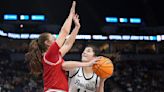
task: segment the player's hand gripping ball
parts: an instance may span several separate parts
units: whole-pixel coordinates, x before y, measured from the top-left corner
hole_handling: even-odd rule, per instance
[[[107,78],[111,76],[112,76],[114,68],[112,61],[108,58],[102,56],[100,59],[100,60],[97,61],[96,64],[95,63],[92,67],[93,70],[99,77],[103,78]]]

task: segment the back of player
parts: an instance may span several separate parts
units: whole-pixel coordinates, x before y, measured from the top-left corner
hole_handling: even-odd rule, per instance
[[[86,78],[86,76],[84,74],[83,68],[82,67],[77,69],[76,70],[74,73],[69,73],[69,92],[96,92],[96,89],[99,85],[99,80],[100,80],[98,76],[94,73],[88,78]]]

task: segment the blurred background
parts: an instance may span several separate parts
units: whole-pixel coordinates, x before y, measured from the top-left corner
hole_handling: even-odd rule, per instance
[[[64,58],[67,60],[80,60],[81,54],[84,48],[88,44],[93,44],[99,47],[102,53],[112,59],[115,66],[114,75],[105,81],[105,92],[164,92],[164,87],[163,89],[164,81],[164,24],[164,20],[162,10],[164,8],[162,0],[156,0],[158,1],[150,0],[105,0],[77,0],[77,4],[76,11],[80,16],[81,28],[73,47],[70,51]],[[0,92],[43,92],[43,82],[41,78],[39,79],[29,74],[29,70],[25,61],[24,56],[28,49],[29,42],[33,39],[39,38],[40,33],[47,32],[53,33],[56,38],[61,27],[68,15],[72,2],[72,0],[1,0],[0,3]]]

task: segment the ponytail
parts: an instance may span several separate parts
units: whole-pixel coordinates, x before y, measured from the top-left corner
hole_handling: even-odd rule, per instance
[[[29,50],[27,54],[26,52],[25,59],[28,63],[30,71],[30,73],[36,76],[40,76],[38,75],[42,74],[43,69],[42,66],[42,59],[43,55],[42,57],[42,52],[39,47],[38,42],[37,40],[32,40],[29,46]]]
[[[41,74],[42,74],[43,70],[42,63],[42,58],[43,58],[42,54],[46,52],[48,48],[48,47],[45,43],[46,40],[49,40],[49,36],[52,34],[49,33],[43,33],[39,36],[38,40],[32,40],[30,44],[29,45],[29,50],[27,54],[26,52],[26,59],[24,60],[28,61],[30,73],[35,75],[38,76]]]

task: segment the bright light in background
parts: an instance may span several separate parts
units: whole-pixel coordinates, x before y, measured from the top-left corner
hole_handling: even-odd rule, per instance
[[[107,40],[109,38],[107,36],[99,35],[93,35],[93,37],[92,35],[93,39],[98,40]]]
[[[4,33],[3,30],[0,30],[0,36],[7,36],[7,33]]]
[[[24,39],[28,39],[29,38],[29,34],[21,34],[21,38]]]
[[[120,35],[110,35],[109,38],[111,40],[122,40],[122,36]]]
[[[44,21],[45,19],[45,15],[32,15],[31,17],[31,21],[32,20]]]
[[[157,36],[150,36],[150,40],[155,41],[153,40],[157,40]]]
[[[118,22],[123,23],[127,23],[138,24],[142,22],[141,18],[125,18],[111,17],[106,17],[105,20],[106,22],[113,23],[120,23]]]
[[[55,38],[56,40],[59,36],[59,34],[53,34],[53,35]]]
[[[90,39],[95,40],[123,40],[121,41],[126,40],[136,41],[139,40],[155,41],[159,42],[164,40],[164,35],[149,36],[139,35],[141,36],[137,35],[111,35],[107,36],[99,35],[78,35],[77,34],[76,39],[85,40],[92,40]],[[41,35],[39,34],[34,34],[24,33],[20,34],[16,33],[6,33],[2,30],[0,30],[0,36],[5,36],[9,38],[18,39],[35,39],[39,37]],[[58,37],[58,34],[53,34],[54,37]]]
[[[128,21],[128,19],[126,18],[119,18],[119,21],[122,23],[127,23]]]
[[[130,35],[123,35],[122,38],[124,40],[130,40]]]
[[[163,36],[162,34],[161,39],[164,40],[164,35]]]
[[[140,36],[131,36],[131,40],[139,40],[140,38]]]
[[[157,40],[158,42],[162,40],[162,37],[159,35],[157,35]]]
[[[144,36],[140,36],[139,38],[140,40],[144,40]]]
[[[20,20],[29,20],[29,15],[20,15]]]
[[[116,17],[106,17],[105,20],[106,18],[106,22],[115,23],[119,22],[118,21],[118,18]]]
[[[149,37],[150,36],[143,36],[143,39],[146,40],[150,40]]]
[[[20,24],[20,28],[23,28],[25,26],[22,24]]]
[[[141,23],[141,18],[130,18],[130,23]]]
[[[4,14],[4,20],[17,20],[18,18],[16,14]]]
[[[8,37],[16,39],[20,39],[20,34],[12,33],[8,33]]]
[[[29,36],[30,39],[35,39],[39,38],[40,34],[30,34],[30,38]]]
[[[91,39],[91,35],[78,35],[77,34],[76,39],[83,39],[90,40]]]

